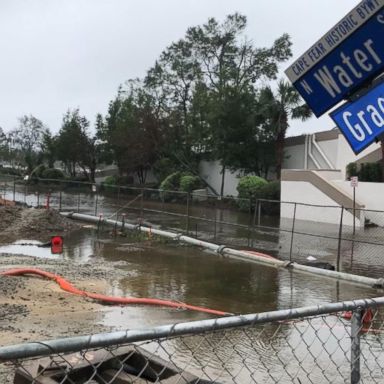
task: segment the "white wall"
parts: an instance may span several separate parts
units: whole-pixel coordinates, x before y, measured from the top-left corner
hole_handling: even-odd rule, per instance
[[[311,183],[299,181],[282,181],[281,186],[281,202],[295,202],[303,204],[319,205],[317,206],[307,206],[297,205],[296,216],[298,220],[312,221],[317,222],[333,224],[337,225],[340,221],[340,216],[341,210],[337,203],[330,198],[311,184]],[[292,205],[288,204],[282,203],[281,208],[281,218],[292,218],[293,212]],[[353,225],[353,215],[346,211],[343,217],[343,221],[345,225]],[[364,225],[364,221],[357,220],[356,225]]]
[[[356,199],[360,201],[364,205],[366,210],[365,215],[371,222],[384,227],[384,213],[378,212],[371,212],[368,210],[379,211],[384,211],[384,183],[363,182],[359,182],[356,191]],[[332,182],[342,189],[352,195],[353,191],[350,185],[350,181],[343,181],[341,180]]]
[[[218,194],[220,194],[222,178],[221,170],[221,166],[219,161],[201,161],[199,165],[199,174],[209,185],[213,187]],[[242,176],[241,172],[232,172],[227,170],[225,174],[225,178],[224,193],[225,196],[238,196],[237,187],[238,182],[240,176]]]
[[[365,156],[380,147],[380,144],[375,143],[371,145],[363,151],[357,156],[353,152],[344,136],[340,133],[337,139],[331,140],[317,141],[317,143],[335,169],[341,170],[341,179],[345,180],[346,176],[346,166],[350,163],[355,161]],[[289,146],[285,148],[285,157],[283,163],[283,169],[304,169],[304,159],[305,147],[304,143],[299,145]],[[312,144],[312,152],[322,167],[328,168],[325,164],[324,160],[319,156],[317,151]],[[308,169],[315,169],[317,168],[308,155]]]
[[[287,147],[285,148],[284,153],[283,168],[286,169],[304,169],[304,144],[299,144],[301,145],[296,145]]]
[[[338,140],[326,140],[322,141],[317,141],[317,143],[328,159],[334,167],[335,169],[339,168],[337,166],[338,143]]]
[[[375,143],[371,145],[363,151],[356,156],[349,145],[347,141],[342,134],[339,134],[338,141],[337,155],[337,159],[336,168],[342,170],[342,179],[346,179],[346,166],[350,163],[355,161],[363,157],[380,147],[380,144]]]

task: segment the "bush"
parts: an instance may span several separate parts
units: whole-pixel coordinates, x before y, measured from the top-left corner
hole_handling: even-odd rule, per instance
[[[183,175],[182,173],[178,171],[171,174],[166,177],[161,183],[159,189],[165,191],[172,191],[179,190],[180,182],[181,178]]]
[[[41,175],[40,177],[44,179],[62,179],[65,177],[63,172],[61,170],[54,168],[46,168],[48,169],[44,169],[41,173]]]
[[[355,163],[351,163],[347,165],[347,176],[349,180],[353,176],[358,176],[359,181],[368,182],[383,182],[382,175],[382,171],[381,162],[375,163],[364,163],[359,166]]]
[[[280,181],[271,181],[264,185],[260,188],[260,198],[262,198],[268,200],[276,200],[280,201],[280,192],[281,188]]]
[[[201,185],[200,179],[196,176],[187,175],[180,177],[180,190],[184,192],[189,192],[189,193],[196,189],[198,189]]]
[[[159,181],[163,181],[167,176],[176,172],[177,172],[177,168],[176,164],[170,159],[165,157],[156,161],[153,166],[153,171],[156,177]]]
[[[36,167],[32,173],[34,174],[31,176],[39,178],[43,178],[43,174],[46,169],[47,169],[44,164],[40,164],[40,165]]]
[[[358,168],[356,163],[349,163],[346,168],[346,170],[347,178],[349,179],[353,176],[357,176],[358,174]]]
[[[365,164],[361,164],[361,167],[359,173],[358,171],[358,176],[360,181],[373,182],[381,182],[382,180],[382,173],[381,164],[379,163],[363,163]]]
[[[15,176],[21,176],[22,174],[22,172],[18,169],[14,168],[4,167],[0,165],[0,174]]]
[[[101,188],[102,190],[113,191],[115,190],[115,186],[118,185],[118,176],[114,175],[112,176],[107,176],[105,179],[101,184]]]
[[[269,183],[265,179],[257,176],[245,176],[240,178],[239,182],[237,186],[238,195],[239,199],[238,204],[241,210],[248,210],[253,207],[254,202],[257,198],[261,198],[263,197],[261,193],[263,187]],[[252,202],[252,207],[250,207],[250,199]]]
[[[178,171],[171,174],[164,179],[161,183],[159,188],[161,192],[160,191],[160,196],[163,201],[167,200],[171,200],[172,197],[178,199],[182,199],[186,196],[182,194],[178,194],[166,193],[165,191],[181,191],[181,179],[186,178],[184,182],[184,187],[187,188],[191,186],[187,183],[190,183],[190,179],[187,177],[195,178],[192,175]]]

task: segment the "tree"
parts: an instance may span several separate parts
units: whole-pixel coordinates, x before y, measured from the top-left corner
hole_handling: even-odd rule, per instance
[[[273,132],[275,145],[276,159],[276,163],[275,168],[277,177],[280,178],[281,174],[282,165],[284,157],[284,142],[290,119],[298,119],[305,120],[311,117],[312,113],[307,105],[302,101],[301,97],[294,87],[284,80],[280,80],[277,85],[277,89],[275,94],[270,86],[266,86],[261,90],[259,98],[259,111],[265,122],[265,127]]]
[[[64,116],[62,126],[57,137],[56,143],[57,149],[57,156],[64,164],[69,174],[74,178],[76,177],[79,167],[90,182],[94,182],[94,180],[96,165],[95,146],[96,138],[90,137],[88,132],[89,122],[86,117],[80,115],[79,109],[69,110]]]
[[[160,144],[162,141],[162,122],[157,116],[155,107],[152,96],[147,93],[140,82],[134,81],[130,81],[128,90],[119,89],[117,97],[110,103],[109,112],[106,118],[106,128],[103,136],[111,149],[121,175],[136,172],[140,183],[144,183],[148,169],[152,166],[158,157]]]
[[[161,149],[161,156],[174,159],[174,161],[180,163],[181,168],[196,168],[195,159],[193,138],[190,114],[190,110],[194,91],[196,84],[201,77],[200,65],[193,53],[191,43],[182,39],[177,42],[172,44],[164,50],[155,64],[148,72],[144,82],[144,87],[154,102],[156,116],[164,122],[167,121],[167,124],[163,124],[163,132],[167,137],[166,146]]]
[[[10,137],[13,147],[13,151],[18,153],[18,157],[27,168],[27,172],[31,173],[35,167],[42,162],[41,152],[43,136],[47,129],[40,120],[31,115],[27,116],[25,115],[19,119],[19,124],[17,128],[10,132]]]
[[[190,43],[194,56],[198,58],[205,83],[209,89],[212,102],[210,124],[212,139],[212,152],[221,161],[222,171],[222,179],[220,195],[223,196],[226,169],[229,165],[228,160],[228,155],[234,142],[233,137],[236,123],[230,109],[232,103],[237,103],[246,95],[251,95],[255,90],[260,79],[274,79],[278,71],[278,63],[287,60],[291,55],[289,36],[285,34],[275,41],[271,48],[255,48],[252,43],[245,39],[241,41],[242,35],[246,27],[247,20],[245,16],[236,13],[227,17],[221,25],[213,18],[209,19],[207,23],[202,26],[193,27],[188,30],[186,36],[186,41]]]
[[[49,130],[45,130],[42,135],[42,141],[41,146],[42,156],[44,160],[48,163],[48,167],[50,168],[54,168],[54,162],[56,161],[57,157],[56,140]]]
[[[2,128],[0,126],[0,159],[3,161],[8,159],[8,144],[7,137]]]
[[[236,13],[228,16],[221,24],[211,17],[206,24],[188,29],[184,38],[171,45],[163,52],[153,68],[148,73],[145,84],[154,96],[162,112],[168,119],[167,129],[169,138],[165,156],[175,158],[186,168],[193,172],[197,166],[197,157],[205,152],[222,162],[222,176],[221,195],[223,194],[225,170],[235,163],[237,148],[235,139],[245,142],[250,135],[256,140],[261,136],[254,133],[258,127],[249,123],[254,114],[252,110],[240,104],[245,100],[250,102],[261,79],[272,79],[276,77],[279,63],[288,59],[291,55],[289,35],[283,35],[269,48],[256,48],[250,41],[243,37],[247,22],[246,16]],[[235,112],[232,108],[238,108],[250,114],[244,116]]]

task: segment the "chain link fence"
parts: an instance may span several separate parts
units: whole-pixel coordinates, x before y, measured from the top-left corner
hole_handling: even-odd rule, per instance
[[[33,207],[50,207],[60,210],[71,211],[109,218],[141,225],[165,229],[195,237],[199,239],[242,249],[256,250],[268,253],[278,258],[301,263],[316,263],[327,268],[376,277],[381,277],[384,272],[384,260],[382,256],[384,247],[384,211],[362,210],[337,206],[323,206],[258,199],[253,200],[230,197],[220,199],[200,191],[192,193],[177,191],[163,191],[155,189],[109,185],[98,185],[89,183],[58,180],[39,180],[37,184],[31,184],[19,179],[3,176],[0,180],[0,197],[10,203],[17,201]]]
[[[384,364],[384,318],[383,313],[384,297],[270,312],[167,325],[149,329],[133,330],[10,346],[0,348],[0,378],[2,383],[22,384],[27,383],[45,384],[64,383],[78,384],[83,383],[121,384],[126,383],[202,383],[295,383],[299,384],[308,383],[382,383]]]

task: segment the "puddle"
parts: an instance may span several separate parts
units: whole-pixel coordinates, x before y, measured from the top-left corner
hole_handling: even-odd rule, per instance
[[[42,258],[46,258],[57,259],[61,257],[61,255],[51,253],[51,247],[42,247],[43,243],[38,241],[33,240],[29,240],[19,240],[11,244],[3,246],[0,246],[0,254],[9,254],[30,256],[35,257]]]
[[[80,230],[72,232],[70,235],[64,236],[63,252],[60,254],[52,254],[50,246],[46,247],[47,246],[42,247],[42,242],[34,240],[22,239],[10,244],[0,246],[0,254],[22,255],[40,258],[59,259],[71,259],[82,264],[88,262],[98,255],[98,250],[100,247],[96,238],[94,228],[85,228]]]

